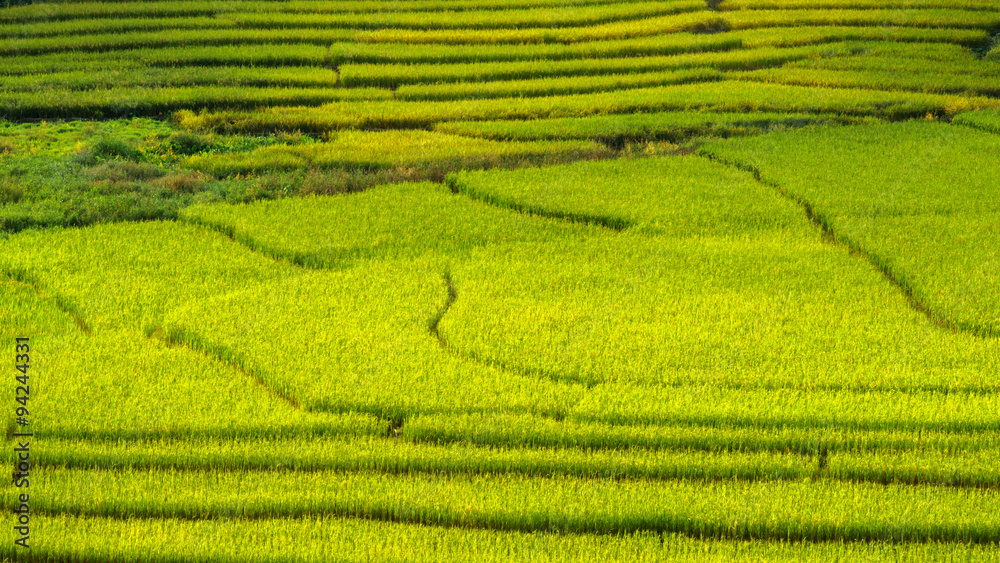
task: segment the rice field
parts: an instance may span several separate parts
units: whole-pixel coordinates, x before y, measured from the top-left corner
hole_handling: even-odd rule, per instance
[[[10,468],[0,553],[5,560],[58,561],[989,561],[1000,561],[1000,253],[1000,6],[991,0],[383,0],[189,1],[6,0],[0,4],[0,330],[7,364],[5,464]]]

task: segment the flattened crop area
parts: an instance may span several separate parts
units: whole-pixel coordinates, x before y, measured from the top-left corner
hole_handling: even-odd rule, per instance
[[[36,561],[1000,561],[1000,180],[1000,64],[996,44],[1000,7],[988,0],[631,0],[463,0],[220,2],[154,0],[142,2],[43,2],[0,9],[0,342],[31,337],[31,554]],[[0,556],[23,557],[18,531],[4,524]],[[9,516],[21,490],[9,482],[3,502]]]

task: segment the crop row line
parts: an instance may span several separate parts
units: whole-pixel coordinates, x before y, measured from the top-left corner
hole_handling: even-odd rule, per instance
[[[152,18],[163,19],[200,16],[210,18],[238,17],[244,14],[276,13],[283,14],[329,14],[408,13],[451,12],[490,11],[500,12],[512,10],[565,8],[569,6],[583,8],[636,3],[649,3],[649,0],[624,0],[613,3],[603,0],[513,0],[508,2],[496,0],[399,0],[391,2],[364,0],[351,0],[335,2],[300,0],[277,2],[246,1],[235,4],[207,4],[195,1],[129,2],[118,0],[109,2],[52,2],[3,10],[0,14],[0,23],[32,24],[38,22],[54,22],[130,18]],[[676,11],[691,10],[705,7],[700,0],[670,0]]]
[[[666,4],[661,2],[636,2],[619,5],[588,7],[571,10],[558,9],[546,10],[497,10],[481,12],[445,12],[436,17],[428,17],[426,13],[388,12],[353,13],[336,15],[275,13],[243,13],[203,18],[98,19],[55,23],[0,25],[0,38],[62,37],[88,35],[94,33],[123,33],[179,29],[218,28],[251,30],[266,29],[343,29],[358,31],[391,29],[430,30],[463,29],[467,30],[572,28],[599,25],[611,22],[624,22],[693,11],[691,5]]]
[[[178,441],[171,444],[67,441],[50,439],[38,448],[36,467],[106,471],[145,470],[248,472],[336,472],[386,475],[477,476],[572,477],[582,479],[719,482],[724,481],[767,482],[818,479],[858,484],[927,486],[983,490],[1000,489],[1000,477],[991,460],[996,451],[981,451],[978,457],[954,456],[920,452],[903,455],[875,452],[831,454],[827,444],[819,440],[809,452],[710,452],[695,450],[595,450],[522,448],[510,449],[490,444],[473,447],[465,445],[429,445],[398,440],[406,421],[387,421],[386,437],[370,435],[326,442],[295,441],[257,441],[231,443]]]
[[[854,541],[959,542],[990,545],[1000,540],[995,514],[996,491],[826,481],[718,482],[585,480],[568,477],[393,475],[336,472],[286,473],[278,480],[273,473],[197,473],[130,470],[116,472],[49,469],[44,473],[40,483],[48,493],[33,504],[31,510],[49,514],[70,513],[79,516],[165,518],[192,520],[237,518],[249,520],[319,516],[351,517],[429,525],[532,532],[555,531],[596,534],[625,534],[645,531],[675,533],[707,538],[803,541]]]
[[[54,294],[44,287],[44,285],[26,270],[17,268],[5,268],[3,274],[10,279],[23,284],[29,287],[42,299],[52,303],[61,311],[71,317],[80,330],[86,334],[91,335],[92,331],[77,307],[72,301],[58,294]]]

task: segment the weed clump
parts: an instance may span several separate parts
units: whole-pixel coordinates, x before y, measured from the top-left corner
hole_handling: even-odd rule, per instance
[[[174,153],[180,155],[194,155],[211,149],[214,145],[212,141],[204,136],[198,134],[187,132],[179,132],[172,134],[169,140],[169,145]]]
[[[120,159],[134,161],[138,161],[141,156],[140,151],[128,143],[119,139],[103,137],[99,139],[79,154],[79,158],[80,162],[87,165],[91,165],[111,160]]]
[[[176,173],[163,176],[152,183],[155,187],[161,188],[171,193],[178,194],[193,194],[203,190],[206,182],[206,177],[201,173],[194,171],[188,171],[180,173]]]
[[[152,164],[127,161],[111,161],[92,168],[89,173],[92,179],[100,181],[107,181],[113,184],[152,180],[163,176],[167,173],[159,167]]]
[[[24,188],[17,182],[5,182],[0,185],[0,204],[17,203],[21,201],[25,194]]]

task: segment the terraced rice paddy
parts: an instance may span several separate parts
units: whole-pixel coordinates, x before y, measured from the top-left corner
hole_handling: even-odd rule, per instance
[[[1000,561],[1000,207],[1000,5],[991,0],[464,0],[0,2],[0,333],[5,361],[8,481],[0,555],[14,560],[55,561]],[[31,430],[28,482],[18,485],[18,445]]]

